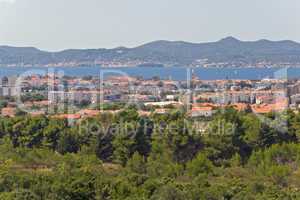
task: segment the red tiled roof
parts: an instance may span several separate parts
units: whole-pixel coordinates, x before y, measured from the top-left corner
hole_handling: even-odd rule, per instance
[[[252,109],[254,113],[259,113],[264,114],[269,113],[273,111],[282,111],[286,109],[288,105],[287,104],[283,102],[278,102],[280,103],[270,104],[254,105],[251,106],[251,110]]]
[[[243,111],[247,108],[248,104],[242,103],[235,103],[237,104],[232,104],[233,108],[234,108],[239,111]]]
[[[5,107],[7,108],[2,108],[1,113],[2,116],[10,117],[14,117],[16,113],[16,108],[10,107]]]
[[[157,109],[156,108],[155,113],[161,114],[166,113],[169,111],[166,109]]]
[[[100,111],[98,110],[85,109],[78,112],[80,113],[77,113],[81,115],[92,116],[96,116],[100,114]]]

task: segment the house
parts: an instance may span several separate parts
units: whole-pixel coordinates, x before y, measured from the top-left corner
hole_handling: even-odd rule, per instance
[[[109,113],[115,115],[113,114],[117,114],[121,112],[123,110],[100,110],[100,112],[99,110],[100,114],[105,114]]]
[[[189,115],[192,117],[211,117],[214,113],[215,111],[213,107],[209,106],[204,106],[206,107],[193,107],[190,112]]]
[[[46,114],[46,112],[41,110],[42,111],[35,111],[28,113],[33,117],[41,116]]]
[[[66,119],[73,120],[77,120],[81,118],[81,115],[79,114],[61,114],[57,115],[54,115],[53,118],[60,119]]]
[[[143,105],[148,106],[159,106],[161,107],[173,105],[173,106],[178,107],[184,105],[180,102],[174,101],[166,101],[162,102],[148,102]]]
[[[166,98],[168,101],[174,101],[175,100],[175,96],[173,95],[167,95]]]
[[[150,116],[151,112],[147,111],[143,111],[139,110],[138,113],[140,117],[145,117]]]
[[[261,96],[257,96],[256,99],[256,104],[264,104],[262,103],[268,104],[272,103],[274,101],[274,97],[271,95],[263,95]]]
[[[5,107],[7,108],[2,108],[1,113],[2,116],[7,117],[15,117],[16,113],[16,108],[14,107]]]
[[[263,104],[261,105],[251,105],[251,110],[252,108],[253,113],[260,114],[265,114],[269,113],[273,111],[273,106],[269,104]]]
[[[284,98],[277,98],[275,103],[270,104],[252,105],[251,106],[252,111],[255,113],[260,114],[264,114],[272,112],[281,112],[287,109],[289,105],[288,102],[288,100]]]
[[[245,111],[249,106],[249,104],[241,103],[237,103],[230,105],[235,109],[240,112],[243,111]]]
[[[157,114],[164,114],[168,113],[169,109],[155,109],[154,113]]]
[[[79,114],[83,117],[94,117],[99,115],[100,113],[100,111],[98,110],[85,109],[78,112],[78,114]]]

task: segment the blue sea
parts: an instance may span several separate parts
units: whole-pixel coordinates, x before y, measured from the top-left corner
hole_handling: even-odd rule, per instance
[[[114,75],[120,75],[139,76],[148,79],[157,76],[163,79],[181,80],[185,80],[193,73],[197,76],[202,80],[242,79],[249,80],[258,80],[266,78],[280,78],[278,79],[286,78],[291,79],[296,78],[300,78],[300,68],[292,68],[294,67],[286,68],[203,68],[167,67],[163,68],[159,67],[133,67],[111,68],[102,68],[98,66],[94,66],[90,67],[57,67],[53,68],[39,67],[0,67],[0,77],[7,76],[14,76],[36,74],[59,73],[68,76],[97,76],[102,77]]]

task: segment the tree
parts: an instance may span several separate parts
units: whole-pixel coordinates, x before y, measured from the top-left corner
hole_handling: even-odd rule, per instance
[[[151,148],[151,137],[153,130],[153,124],[150,120],[146,118],[143,118],[139,120],[139,122],[134,138],[135,141],[135,145],[134,149],[140,154],[144,156],[148,156],[150,152]]]
[[[164,186],[158,190],[156,194],[151,197],[151,200],[185,200],[186,195],[180,190],[173,185],[171,184],[167,184],[169,185]]]
[[[131,172],[139,174],[145,174],[146,172],[146,167],[145,158],[140,155],[139,153],[135,152],[132,157],[127,163],[126,168]]]
[[[79,145],[77,137],[72,131],[68,130],[66,131],[64,131],[60,136],[57,146],[57,151],[62,154],[70,153],[74,153],[78,152],[80,146]]]
[[[112,133],[108,132],[109,133],[100,134],[97,136],[96,149],[96,154],[102,161],[106,162],[110,162],[112,161],[113,151],[114,148],[112,143],[114,139],[114,135]]]
[[[31,148],[37,146],[41,146],[43,138],[43,133],[44,129],[48,124],[48,119],[44,117],[34,117],[36,118],[24,117],[26,118],[22,118],[22,120],[16,123],[13,127],[12,133],[11,135],[13,142],[16,146],[28,147]]]
[[[196,158],[191,161],[187,163],[187,167],[188,173],[190,176],[198,176],[198,175],[203,173],[204,174],[208,174],[213,172],[213,165],[211,161],[207,158],[206,154],[202,153],[199,153]]]
[[[55,150],[57,147],[59,138],[64,131],[66,127],[66,125],[64,121],[53,119],[52,118],[49,122],[48,126],[43,130],[43,146],[47,147],[53,150]]]
[[[137,108],[133,107],[135,106],[130,106],[130,107],[124,110],[119,113],[116,120],[119,121],[124,122],[122,123],[131,122],[137,122],[139,118],[138,111],[137,113]]]
[[[118,135],[116,135],[114,140],[113,141],[113,146],[114,150],[113,155],[114,161],[124,166],[130,157],[131,157],[135,150],[134,148],[135,144],[135,142],[131,134],[127,134],[129,133],[127,132],[123,133],[119,133]]]

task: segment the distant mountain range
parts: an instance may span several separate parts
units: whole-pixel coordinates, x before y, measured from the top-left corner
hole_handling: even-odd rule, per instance
[[[286,40],[284,41],[271,41],[267,40],[249,41],[241,41],[232,37],[228,37],[216,42],[202,43],[193,43],[178,41],[157,41],[149,43],[133,48],[128,48],[122,47],[111,49],[71,49],[58,52],[51,52],[43,51],[33,47],[20,47],[0,46],[0,66],[82,66],[94,65],[115,66],[133,66],[146,65],[183,66],[215,66],[219,67],[238,66],[244,67],[249,66],[279,66],[283,65],[300,66],[300,44],[296,42]]]

